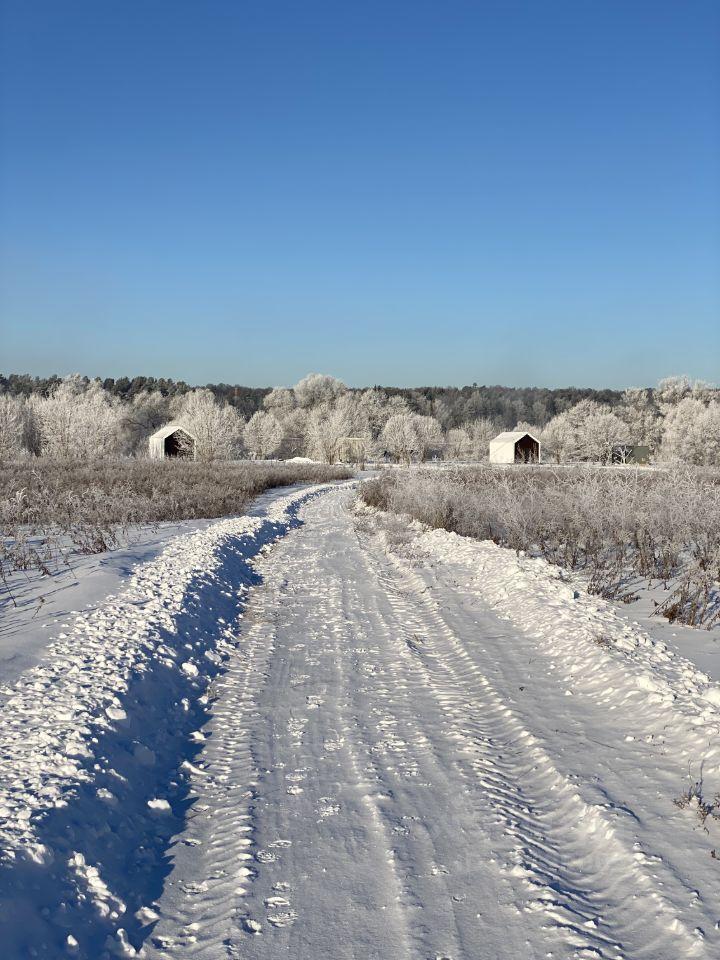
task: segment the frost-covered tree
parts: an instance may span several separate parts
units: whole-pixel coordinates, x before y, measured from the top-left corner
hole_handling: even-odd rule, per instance
[[[654,391],[654,396],[656,401],[661,407],[666,408],[676,406],[681,400],[690,395],[692,387],[690,379],[686,376],[672,376],[660,380]]]
[[[654,399],[664,412],[668,412],[671,408],[676,406],[683,400],[690,397],[706,404],[712,401],[720,401],[720,391],[713,385],[701,380],[693,381],[686,376],[672,376],[660,381],[654,392]]]
[[[283,431],[283,438],[280,455],[285,458],[306,455],[307,437],[308,411],[304,408],[297,407],[283,418],[281,423]]]
[[[0,461],[17,459],[26,452],[25,441],[27,415],[25,398],[12,396],[8,394],[0,394]]]
[[[392,416],[400,414],[408,414],[412,412],[408,403],[404,397],[397,395],[387,398],[387,402],[385,406],[386,412],[385,423]]]
[[[627,442],[627,428],[623,421],[611,411],[609,407],[604,407],[589,415],[583,425],[581,437],[583,458],[590,461],[608,464],[612,462],[613,448],[617,445]]]
[[[458,425],[458,416],[452,405],[442,398],[435,401],[432,407],[432,413],[434,417],[440,424],[444,431]]]
[[[348,390],[341,380],[331,376],[316,373],[307,375],[294,386],[294,394],[299,406],[309,408],[323,404],[331,403],[336,400]]]
[[[274,415],[282,422],[296,407],[296,398],[292,389],[280,387],[275,387],[263,399],[263,408]]]
[[[218,403],[211,391],[207,389],[198,389],[188,393],[183,397],[179,407],[177,421],[195,437],[195,458],[202,461],[227,460],[237,457],[241,445],[243,422],[235,409],[231,405]]]
[[[541,442],[546,445],[547,458],[559,461],[586,461],[609,463],[612,459],[612,451],[614,446],[628,441],[628,427],[609,407],[585,398],[573,407],[551,420],[542,433]]]
[[[137,393],[130,402],[122,405],[121,410],[121,425],[124,451],[128,453],[145,453],[148,437],[171,419],[171,401],[159,391]]]
[[[707,403],[688,395],[667,413],[665,417],[661,452],[663,459],[687,464],[712,466],[720,464],[720,402]]]
[[[439,422],[434,417],[428,416],[416,416],[412,418],[417,439],[416,450],[420,460],[425,461],[432,452],[442,450],[444,443],[443,431]]]
[[[410,414],[395,414],[389,418],[384,427],[380,437],[380,445],[398,462],[410,463],[413,457],[417,453],[419,440],[416,429],[414,416]]]
[[[244,440],[246,448],[254,458],[264,459],[277,454],[283,441],[284,434],[282,426],[277,418],[272,414],[265,411],[257,411],[250,419],[244,428]]]
[[[557,463],[567,462],[576,458],[577,452],[577,439],[576,432],[569,419],[566,411],[552,418],[543,429],[540,436],[542,459],[555,461]]]
[[[462,428],[453,428],[448,431],[445,440],[445,457],[450,460],[457,461],[464,460],[469,457],[470,443],[470,438],[466,429]]]
[[[339,457],[341,441],[346,438],[353,435],[352,411],[349,404],[339,402],[334,404],[327,403],[316,407],[310,411],[307,424],[307,450],[310,456],[328,463],[334,463]]]
[[[379,436],[385,423],[391,414],[388,410],[388,399],[385,393],[377,389],[369,389],[362,392],[357,399],[358,416],[362,417],[373,440]]]
[[[622,405],[613,410],[627,426],[627,439],[633,444],[646,445],[655,450],[659,445],[662,429],[662,419],[660,410],[656,402],[653,390],[645,388],[630,388],[624,391]]]
[[[489,446],[490,442],[499,432],[497,425],[487,418],[480,418],[464,425],[470,441],[469,456],[472,460],[481,461],[487,461],[489,458]]]
[[[117,456],[119,452],[121,413],[118,402],[107,393],[98,381],[88,382],[77,374],[66,378],[53,389],[48,397],[32,397],[31,405],[37,426],[41,454],[56,459],[73,459],[84,460]]]

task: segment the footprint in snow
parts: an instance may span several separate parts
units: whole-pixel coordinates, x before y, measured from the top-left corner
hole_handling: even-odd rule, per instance
[[[284,912],[267,916],[267,922],[276,927],[283,927],[292,925],[297,918],[297,914],[294,910],[289,910]]]
[[[289,907],[290,905],[289,901],[284,896],[272,896],[266,898],[264,901],[265,906],[269,908],[276,908]]]
[[[286,780],[292,782],[302,782],[306,777],[306,772],[303,770],[297,770],[296,772],[286,775]]]

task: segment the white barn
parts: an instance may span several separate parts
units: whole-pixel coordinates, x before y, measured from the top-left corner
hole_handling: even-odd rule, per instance
[[[540,456],[540,443],[538,439],[525,431],[507,431],[501,433],[489,443],[489,459],[491,463],[505,464],[539,462]]]
[[[149,455],[151,459],[180,458],[195,459],[196,437],[185,427],[175,422],[171,422],[156,431],[149,439]]]

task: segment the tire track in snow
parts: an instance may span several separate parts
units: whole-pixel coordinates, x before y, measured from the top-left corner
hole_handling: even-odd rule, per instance
[[[487,728],[473,721],[474,714],[487,708],[474,690],[471,699],[464,690],[465,679],[458,670],[450,674],[443,659],[428,651],[425,647],[434,647],[432,621],[424,619],[424,607],[419,610],[383,564],[373,572],[383,586],[397,625],[396,641],[404,652],[400,661],[404,678],[412,680],[411,700],[417,701],[423,687],[431,692],[437,708],[431,731],[434,741],[447,740],[441,753],[457,775],[456,792],[461,789],[471,797],[474,818],[485,825],[493,840],[494,868],[502,879],[517,888],[518,865],[535,853],[534,882],[540,889],[531,899],[521,891],[513,896],[516,912],[534,911],[542,902],[544,908],[528,950],[535,950],[552,935],[551,929],[556,923],[561,935],[558,941],[573,948],[573,956],[621,957],[619,946],[613,938],[594,928],[597,912],[582,891],[569,886],[567,875],[563,878],[560,858],[536,818],[537,810],[530,807],[532,800],[518,783],[518,771],[507,763],[508,742],[499,735],[503,732],[496,723],[489,734]],[[561,905],[562,887],[549,902],[542,895],[562,879],[569,894]],[[511,955],[523,956],[519,949]],[[515,841],[510,847],[505,838]],[[473,956],[472,951],[461,956]]]
[[[195,801],[175,859],[176,873],[185,877],[176,884],[170,880],[164,901],[166,915],[153,933],[151,944],[164,955],[218,956],[218,943],[230,947],[235,929],[245,919],[244,900],[248,886],[256,875],[256,839],[254,835],[253,810],[257,795],[255,790],[259,773],[252,747],[254,727],[265,720],[257,712],[256,703],[258,692],[265,680],[268,662],[274,651],[275,637],[272,620],[265,615],[278,602],[275,590],[253,598],[253,606],[241,617],[250,622],[241,642],[230,658],[227,672],[217,681],[211,731],[197,731],[197,739],[207,744],[198,763],[188,766]],[[196,868],[199,863],[210,863],[212,867],[200,873]]]
[[[625,845],[599,806],[584,803],[575,785],[564,777],[540,742],[524,724],[468,653],[463,640],[446,621],[439,603],[428,591],[428,583],[391,552],[384,554],[384,569],[379,572],[405,626],[406,638],[424,637],[426,642],[410,644],[416,656],[424,663],[439,698],[458,729],[458,738],[477,745],[477,755],[468,765],[506,821],[508,835],[516,841],[516,862],[510,871],[532,889],[529,908],[542,911],[548,918],[548,926],[566,934],[579,957],[626,958],[655,960],[660,956],[710,957],[701,937],[685,926],[636,852]],[[494,628],[507,633],[505,625],[497,622]]]

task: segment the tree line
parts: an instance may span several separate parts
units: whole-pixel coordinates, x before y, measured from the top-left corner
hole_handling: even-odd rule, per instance
[[[489,440],[503,429],[523,429],[539,437],[544,461],[610,463],[618,445],[646,445],[655,459],[701,465],[720,465],[720,391],[711,385],[684,377],[667,378],[654,387],[618,391],[516,389],[499,387],[351,389],[332,375],[310,374],[293,387],[245,388],[222,385],[193,388],[182,382],[142,378],[100,381],[76,375],[43,379],[18,374],[0,378],[0,460],[39,456],[81,460],[147,456],[148,436],[169,421],[181,422],[196,439],[196,456],[202,460],[253,458],[308,458],[331,463],[341,459],[363,460],[378,457],[407,463],[437,457],[458,461],[481,461],[487,458]]]
[[[473,384],[462,387],[429,387],[407,388],[375,385],[372,389],[378,390],[390,397],[401,397],[413,413],[438,417],[447,429],[481,418],[491,419],[504,429],[510,429],[519,421],[528,421],[543,426],[553,417],[585,399],[612,406],[621,404],[622,392],[608,389],[599,390],[571,387],[556,389],[530,387],[522,388]],[[97,383],[111,396],[127,402],[142,394],[159,392],[163,397],[172,398],[182,396],[197,388],[181,380],[138,376],[131,378],[81,378],[84,384]],[[217,400],[228,403],[247,419],[263,407],[264,398],[271,392],[272,387],[258,388],[220,383],[203,385]],[[28,374],[0,375],[0,394],[28,397],[35,395],[48,397],[64,379],[56,375],[48,377],[34,377]],[[353,393],[364,393],[364,388],[348,388]]]

